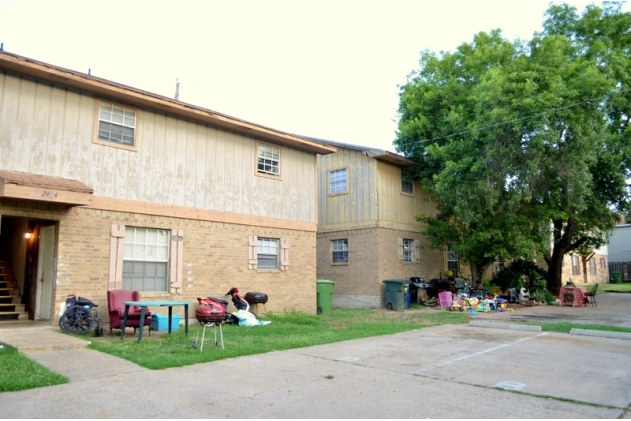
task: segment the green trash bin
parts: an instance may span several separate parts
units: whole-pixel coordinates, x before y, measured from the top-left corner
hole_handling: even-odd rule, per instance
[[[322,315],[327,315],[331,313],[332,307],[332,296],[335,283],[331,280],[317,279],[317,314]]]
[[[620,272],[612,272],[612,283],[621,283],[622,281],[622,273]]]
[[[409,285],[410,281],[406,279],[390,279],[388,280],[384,280],[386,291],[386,308],[395,311],[401,311],[405,310],[407,306]]]

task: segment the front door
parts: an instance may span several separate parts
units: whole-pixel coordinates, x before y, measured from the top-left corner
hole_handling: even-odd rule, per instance
[[[55,226],[41,227],[40,233],[37,272],[37,293],[36,320],[50,320],[52,311],[52,302],[54,271],[54,256],[55,234]]]

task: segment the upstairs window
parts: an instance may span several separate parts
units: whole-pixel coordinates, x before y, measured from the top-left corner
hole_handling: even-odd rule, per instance
[[[403,193],[410,194],[414,194],[414,186],[413,179],[405,174],[405,172],[402,168],[401,173],[401,192]]]
[[[136,136],[137,130],[137,110],[128,106],[102,100],[98,100],[98,131],[96,140],[103,144],[114,144],[133,149],[137,146]]]
[[[329,172],[329,178],[330,194],[336,194],[343,193],[347,192],[347,176],[346,169],[342,169]]]
[[[258,145],[258,152],[257,171],[259,174],[263,174],[280,177],[280,148],[272,145],[260,143]]]

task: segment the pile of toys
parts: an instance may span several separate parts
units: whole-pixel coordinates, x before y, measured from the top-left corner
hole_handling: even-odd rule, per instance
[[[450,311],[468,311],[472,314],[476,314],[480,312],[500,311],[500,312],[508,310],[507,300],[499,297],[486,294],[479,293],[475,295],[471,295],[463,292],[459,293],[454,293],[447,291],[439,293],[439,300],[442,308],[446,308]]]

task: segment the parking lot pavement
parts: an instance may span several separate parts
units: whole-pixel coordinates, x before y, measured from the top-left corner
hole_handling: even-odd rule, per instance
[[[0,393],[0,403],[4,418],[540,418],[609,418],[628,417],[627,409],[631,399],[631,368],[628,363],[631,341],[557,334],[471,327],[467,325],[446,325],[395,334],[264,354],[158,371],[128,368],[116,369],[111,357],[101,360],[98,352],[87,350],[72,350],[73,367],[104,365],[101,372],[91,367],[90,376],[76,376],[67,384],[18,392]],[[218,348],[210,347],[202,352],[221,352]],[[66,370],[75,370],[65,361]]]
[[[81,349],[43,352],[27,355],[71,379],[68,384],[0,394],[2,418],[481,418],[619,418],[630,419],[631,387],[631,340],[457,325],[443,325],[395,334],[230,359],[178,368],[153,371],[96,351]],[[556,315],[558,320],[580,316],[591,323],[605,324],[606,319],[625,325],[628,312],[618,314],[631,302],[631,294],[614,294],[624,298],[604,297],[597,313],[590,308],[532,307],[516,313],[523,317],[549,317]],[[511,314],[495,313],[482,316],[495,321],[510,321]],[[219,348],[209,347],[202,352],[221,352]]]

